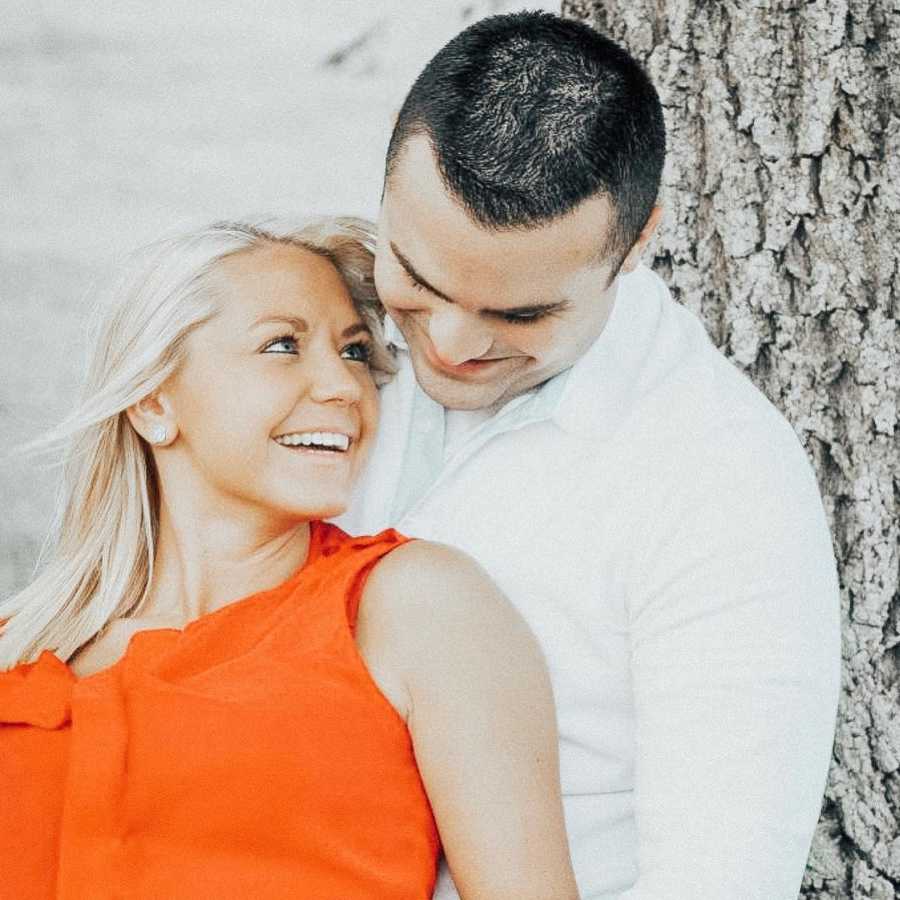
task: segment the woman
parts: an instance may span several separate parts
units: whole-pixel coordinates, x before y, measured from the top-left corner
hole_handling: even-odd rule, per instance
[[[344,510],[377,424],[377,381],[390,376],[362,222],[322,220],[299,228],[222,224],[153,245],[118,287],[95,351],[84,402],[52,437],[71,441],[55,554],[35,583],[0,605],[0,734],[2,891],[17,898],[196,897],[429,898],[440,839],[463,898],[576,898],[562,818],[551,691],[538,649],[524,624],[473,561],[448,547],[409,541],[393,532],[354,540],[321,520]]]

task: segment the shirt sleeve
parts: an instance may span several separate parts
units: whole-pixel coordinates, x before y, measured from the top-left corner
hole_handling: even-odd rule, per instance
[[[805,454],[787,423],[766,421],[727,428],[727,433],[674,453],[671,491],[658,499],[659,515],[649,522],[634,561],[638,569],[629,606],[636,729],[635,779],[639,877],[620,900],[796,900],[821,804],[833,739],[840,677],[839,598],[832,545],[815,479]]]

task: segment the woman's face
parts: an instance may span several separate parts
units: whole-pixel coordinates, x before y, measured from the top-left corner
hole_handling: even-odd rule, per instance
[[[377,426],[377,392],[367,361],[372,337],[354,307],[345,284],[330,261],[303,248],[274,244],[226,258],[220,265],[223,287],[219,314],[188,336],[186,362],[165,387],[178,425],[178,437],[170,449],[180,451],[177,469],[188,468],[215,505],[253,508],[289,521],[333,516],[344,510]]]

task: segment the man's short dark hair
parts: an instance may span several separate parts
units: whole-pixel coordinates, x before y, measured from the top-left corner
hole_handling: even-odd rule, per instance
[[[484,18],[465,29],[435,55],[413,85],[399,113],[387,152],[386,179],[390,178],[404,144],[413,134],[427,135],[445,186],[478,225],[495,230],[537,227],[571,211],[585,199],[604,194],[615,209],[615,225],[602,252],[622,260],[643,229],[657,197],[665,153],[665,129],[659,97],[643,69],[624,49],[583,23],[542,12],[523,12]]]

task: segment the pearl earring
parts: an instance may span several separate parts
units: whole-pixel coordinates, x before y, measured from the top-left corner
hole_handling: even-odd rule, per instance
[[[160,424],[161,425],[156,425],[152,428],[150,440],[152,444],[163,444],[167,439],[167,430],[165,426]]]

